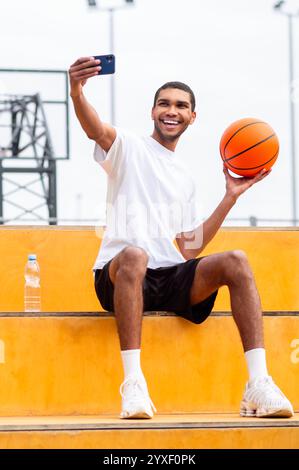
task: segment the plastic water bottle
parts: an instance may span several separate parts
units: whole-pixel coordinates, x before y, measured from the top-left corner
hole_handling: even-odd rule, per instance
[[[33,254],[28,255],[28,260],[25,267],[25,277],[24,300],[24,308],[25,312],[41,312],[41,305],[40,282],[40,272],[39,265],[37,261],[37,255]]]

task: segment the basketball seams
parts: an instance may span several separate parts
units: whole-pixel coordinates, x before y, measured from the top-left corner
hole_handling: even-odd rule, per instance
[[[225,158],[225,154],[226,148],[229,143],[234,137],[237,134],[244,129],[250,126],[257,124],[267,124],[263,121],[256,121],[249,123],[243,126],[233,133],[233,135],[229,138],[224,147],[223,152],[223,159]]]
[[[274,156],[272,157],[267,161],[260,165],[253,167],[243,168],[245,167],[238,167],[234,166],[229,163],[228,162],[228,167],[230,170],[230,165],[233,169],[240,170],[251,170],[259,168],[264,166],[274,159],[278,154],[279,152],[279,147],[278,149]]]
[[[246,152],[263,143],[269,140],[274,137],[276,137],[276,134],[274,133],[272,134],[266,138],[258,142],[250,147],[247,148],[238,153],[233,156],[226,159],[223,159],[224,162],[227,162],[241,155]]]

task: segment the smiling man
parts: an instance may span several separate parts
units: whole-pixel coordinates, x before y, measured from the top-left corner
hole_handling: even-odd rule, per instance
[[[120,388],[122,399],[121,418],[151,418],[156,410],[150,398],[145,378],[141,368],[140,357],[142,321],[143,312],[156,310],[171,311],[196,324],[203,322],[210,315],[219,287],[226,285],[230,292],[232,314],[238,328],[242,342],[249,374],[240,410],[242,416],[266,417],[271,416],[290,417],[293,413],[292,406],[268,375],[264,345],[261,306],[253,275],[245,254],[238,250],[197,257],[216,234],[229,211],[243,192],[269,174],[263,170],[254,178],[234,178],[224,169],[226,188],[224,196],[218,206],[208,219],[202,223],[196,203],[196,182],[175,152],[180,137],[195,120],[195,97],[190,87],[180,82],[168,82],[158,89],[155,95],[152,111],[154,130],[151,136],[140,137],[102,122],[94,109],[87,101],[83,93],[83,87],[89,78],[96,76],[101,69],[100,62],[91,57],[84,57],[77,60],[69,70],[72,97],[76,114],[86,135],[95,142],[94,158],[108,174],[107,211],[106,229],[94,267],[96,292],[102,306],[107,310],[115,313],[124,370],[124,380]],[[175,239],[179,250],[174,246]]]
[[[152,118],[154,121],[154,131],[152,137],[164,146],[167,141],[172,144],[167,147],[171,150],[175,150],[178,139],[188,126],[193,123],[196,117],[195,108],[195,98],[191,88],[182,83],[176,82],[169,82],[158,89],[155,95],[154,104],[152,111]]]

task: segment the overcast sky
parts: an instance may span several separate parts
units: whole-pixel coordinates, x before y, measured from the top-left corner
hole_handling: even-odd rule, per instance
[[[116,96],[116,124],[139,134],[149,134],[153,131],[150,113],[154,93],[159,86],[168,80],[179,80],[188,83],[196,94],[198,119],[185,133],[178,147],[178,158],[185,159],[196,180],[203,214],[206,218],[221,200],[225,187],[218,147],[222,132],[231,122],[244,117],[256,117],[266,121],[277,131],[281,146],[280,155],[270,176],[244,194],[230,213],[230,217],[291,218],[291,182],[288,92],[288,62],[287,21],[285,16],[273,11],[273,0],[135,0],[135,7],[119,10],[115,14]],[[65,69],[80,56],[110,53],[109,44],[108,16],[106,12],[88,9],[86,0],[0,0],[1,36],[1,67]],[[70,161],[58,163],[58,216],[62,219],[81,218],[103,220],[107,180],[105,173],[92,159],[93,145],[80,128],[72,111],[70,116],[71,156]],[[95,77],[85,85],[86,95],[104,121],[109,122],[109,77]],[[0,92],[6,91],[19,93],[26,92],[29,86],[25,79],[11,82],[2,74],[0,78]],[[299,18],[294,23],[295,71],[298,78]],[[56,86],[54,82],[46,85],[36,84],[43,95],[52,93]],[[299,81],[296,80],[296,109],[299,101]],[[52,134],[54,143],[60,141],[55,129]],[[298,119],[295,131],[298,137]]]

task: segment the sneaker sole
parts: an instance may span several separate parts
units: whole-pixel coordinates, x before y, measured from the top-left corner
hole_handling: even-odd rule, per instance
[[[133,413],[123,412],[120,414],[120,418],[123,419],[150,419],[154,416],[152,415],[151,415],[146,412],[142,411],[143,412],[137,412]]]
[[[268,412],[264,412],[257,410],[241,409],[240,414],[243,417],[261,417],[259,418],[266,417],[272,417],[289,418],[293,416],[293,412],[292,411],[288,409],[284,409],[274,410]]]

